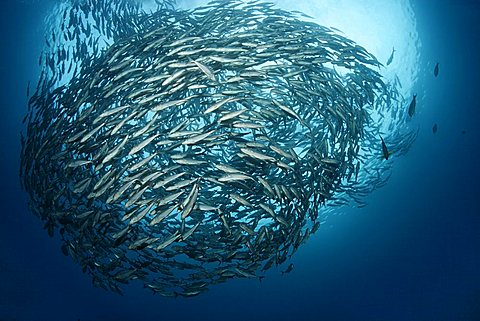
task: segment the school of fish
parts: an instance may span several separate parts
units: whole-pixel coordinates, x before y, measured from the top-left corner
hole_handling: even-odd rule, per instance
[[[62,25],[46,38],[48,49],[40,57],[41,75],[35,92],[31,95],[26,119],[27,135],[23,138],[20,171],[21,181],[29,196],[30,209],[43,220],[50,235],[58,231],[62,239],[62,251],[80,264],[96,286],[121,293],[123,285],[138,279],[149,289],[164,296],[195,296],[207,290],[208,286],[234,278],[262,278],[267,270],[286,261],[320,226],[327,212],[327,205],[337,206],[349,203],[351,199],[363,205],[361,198],[386,182],[382,157],[404,154],[415,138],[416,132],[388,138],[388,144],[396,150],[388,153],[380,124],[375,124],[369,114],[379,110],[406,114],[403,100],[392,85],[384,83],[378,70],[383,65],[362,47],[331,29],[300,19],[301,13],[284,11],[267,2],[234,0],[212,1],[206,6],[187,11],[174,9],[171,2],[159,3],[158,11],[146,12],[134,1],[87,0],[61,7]],[[412,102],[407,112],[412,116],[415,108]],[[294,269],[291,263],[285,273]]]

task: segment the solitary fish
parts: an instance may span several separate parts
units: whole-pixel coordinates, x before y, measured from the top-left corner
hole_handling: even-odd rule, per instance
[[[413,98],[409,106],[408,113],[411,118],[414,115],[416,106],[416,96],[418,95],[414,94]]]
[[[387,66],[391,64],[394,58],[394,54],[396,50],[395,50],[393,46],[392,51],[390,57],[388,59],[386,64]]]
[[[390,154],[383,138],[380,135],[382,145],[382,149],[383,155],[386,161],[387,159],[388,161]]]
[[[434,124],[432,130],[434,134],[437,132],[438,128],[437,124]]]
[[[289,264],[289,265],[285,271],[281,271],[282,275],[288,273],[289,273],[293,270],[294,266],[294,264],[293,263]]]
[[[437,77],[439,73],[439,63],[437,62],[434,69],[434,76]]]
[[[30,96],[30,81],[28,81],[27,88],[27,98],[31,97]]]

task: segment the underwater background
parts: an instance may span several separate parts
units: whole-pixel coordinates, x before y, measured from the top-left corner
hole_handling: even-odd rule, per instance
[[[192,298],[166,298],[153,294],[134,282],[122,296],[93,287],[91,280],[71,258],[61,254],[59,237],[50,238],[43,228],[43,223],[27,209],[27,194],[21,190],[18,174],[20,158],[20,133],[23,128],[22,120],[27,110],[26,86],[29,80],[35,85],[38,55],[42,49],[44,32],[41,26],[54,1],[10,1],[0,3],[0,100],[1,125],[0,148],[1,191],[0,210],[0,320],[60,320],[351,320],[480,320],[480,186],[479,145],[480,94],[478,77],[480,70],[480,3],[476,1],[441,0],[437,1],[411,0],[421,45],[418,80],[412,91],[419,93],[415,120],[420,129],[418,136],[407,155],[395,160],[392,175],[387,184],[365,198],[368,205],[362,208],[340,207],[298,251],[289,261],[295,265],[291,273],[281,275],[286,266],[271,269],[261,283],[256,279],[240,279],[213,286],[205,294]],[[441,63],[439,77],[432,76],[435,62]],[[438,133],[432,134],[433,124],[438,124]]]

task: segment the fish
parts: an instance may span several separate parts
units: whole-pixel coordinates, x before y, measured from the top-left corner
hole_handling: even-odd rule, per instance
[[[414,94],[408,109],[408,114],[410,117],[414,117],[413,116],[415,112],[416,104],[416,96],[418,95]]]
[[[205,6],[186,11],[176,7],[173,0],[154,1],[159,7],[146,12],[139,1],[120,0],[116,1],[96,0],[92,1],[71,1],[68,6],[57,5],[61,19],[53,19],[46,33],[46,50],[39,56],[40,74],[36,87],[27,85],[28,108],[24,120],[26,133],[21,138],[20,181],[29,198],[30,209],[41,219],[50,236],[58,229],[62,239],[62,250],[92,276],[95,286],[119,293],[124,285],[136,279],[155,293],[169,297],[201,295],[212,285],[236,278],[264,278],[263,272],[285,262],[320,226],[335,207],[353,203],[359,207],[367,205],[363,198],[388,180],[387,163],[377,161],[380,122],[392,118],[394,124],[387,122],[389,146],[400,156],[415,141],[416,133],[398,134],[397,125],[403,122],[399,79],[385,83],[378,69],[381,65],[373,55],[337,30],[301,20],[303,13],[281,10],[273,4],[254,0],[214,0]],[[390,155],[381,135],[383,157],[389,159]],[[281,274],[290,273],[294,267],[291,263]],[[387,66],[393,61],[395,51],[393,47]]]
[[[193,62],[207,77],[209,79],[213,81],[216,81],[216,79],[211,69],[205,65],[197,61],[193,61]]]
[[[178,190],[190,185],[196,181],[196,180],[194,177],[193,179],[189,179],[181,181],[173,185],[171,185],[165,188],[166,191],[173,191]]]
[[[130,107],[129,105],[124,105],[122,106],[116,107],[108,110],[99,115],[93,122],[95,124],[99,121],[104,118],[121,112]]]
[[[265,204],[261,203],[258,205],[265,211],[273,217],[275,218],[276,216],[275,212],[273,211],[271,207]]]
[[[167,204],[171,202],[176,200],[177,198],[183,194],[184,194],[184,191],[180,191],[173,194],[170,194],[164,197],[157,201],[157,206],[162,206]]]
[[[148,145],[155,139],[160,135],[158,134],[156,134],[146,139],[135,146],[129,151],[128,155],[132,155],[137,153],[147,146]]]
[[[254,206],[249,202],[239,195],[234,193],[232,193],[228,195],[234,200],[240,203],[245,206],[252,207]]]
[[[236,173],[230,173],[218,178],[219,183],[220,182],[227,182],[249,180],[254,180],[252,177],[244,174]]]
[[[76,160],[71,162],[66,166],[71,167],[77,167],[87,165],[92,163],[92,161],[90,160]]]
[[[31,81],[28,81],[26,89],[26,95],[28,99],[30,96],[30,85]]]
[[[218,123],[224,122],[230,120],[239,116],[248,110],[244,109],[241,109],[241,110],[234,111],[229,113],[227,113],[219,118],[218,121]]]
[[[160,244],[155,248],[155,251],[160,251],[164,249],[170,245],[174,242],[181,238],[181,234],[177,231],[169,237],[167,238]]]
[[[233,174],[237,173],[241,174],[243,173],[239,170],[235,168],[225,164],[214,164],[215,167],[220,170],[226,173],[233,173]]]
[[[227,103],[232,102],[238,101],[238,98],[230,97],[228,98],[227,98],[214,104],[205,110],[203,113],[206,114],[210,113],[215,111]]]
[[[179,204],[174,204],[166,209],[160,213],[155,215],[155,217],[150,221],[149,225],[152,226],[153,226],[160,223],[160,222],[172,213],[175,209],[179,207]]]
[[[129,225],[134,224],[142,220],[151,210],[155,204],[152,202],[151,204],[147,206],[141,211],[136,215],[130,219],[129,223],[128,223]]]
[[[438,129],[438,125],[436,124],[434,124],[432,128],[432,131],[434,134],[437,133]]]
[[[193,227],[183,234],[181,236],[182,241],[184,241],[188,239],[195,231],[199,226],[200,226],[201,222],[196,223]]]
[[[204,140],[212,134],[213,134],[215,130],[211,130],[211,131],[206,132],[189,138],[184,140],[182,143],[184,145],[194,145],[199,143],[199,142]]]
[[[282,275],[290,273],[293,269],[294,268],[294,264],[292,263],[290,263],[287,268],[286,270],[282,271],[281,272]]]
[[[274,104],[287,114],[292,117],[298,120],[303,124],[305,123],[303,121],[297,113],[288,107],[274,99],[273,102]]]
[[[157,112],[164,110],[170,107],[175,106],[181,105],[188,101],[188,99],[186,98],[184,99],[174,100],[159,104],[152,108],[152,111]]]
[[[196,203],[199,191],[199,179],[197,179],[189,194],[182,205],[182,209],[183,211],[180,218],[185,219],[191,213],[194,208],[195,203]]]
[[[434,76],[437,77],[438,77],[439,71],[439,63],[437,62],[434,68]]]
[[[386,63],[387,66],[391,64],[394,58],[394,54],[396,50],[394,48],[393,46],[392,51]]]
[[[111,160],[116,156],[117,156],[119,152],[120,152],[127,142],[129,138],[129,137],[128,133],[124,138],[121,143],[108,154],[103,158],[102,163],[103,164],[107,163]]]
[[[384,159],[387,160],[389,159],[390,154],[383,138],[380,136],[381,139],[382,151]]]
[[[261,153],[249,148],[240,148],[240,151],[253,158],[256,159],[263,161],[267,161],[274,162],[276,161],[276,159],[272,157]]]
[[[155,183],[153,187],[153,189],[156,189],[164,186],[169,184],[170,183],[187,174],[186,172],[182,172],[168,176],[162,180]]]

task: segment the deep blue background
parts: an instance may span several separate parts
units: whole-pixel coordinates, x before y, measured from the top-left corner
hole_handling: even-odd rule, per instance
[[[480,6],[478,1],[422,0],[414,3],[422,46],[423,65],[421,82],[416,89],[426,94],[419,100],[415,121],[420,125],[419,137],[408,155],[396,161],[389,183],[368,198],[369,205],[362,209],[343,209],[339,215],[331,218],[294,256],[295,270],[283,278],[277,270],[273,270],[261,284],[255,280],[236,280],[212,287],[206,294],[190,299],[170,299],[156,296],[136,285],[122,297],[93,287],[91,281],[71,259],[62,255],[58,238],[49,238],[40,221],[26,209],[26,196],[19,186],[18,172],[21,120],[26,111],[25,85],[35,74],[43,31],[38,28],[50,1],[27,5],[17,1],[2,1],[0,7],[0,320],[36,321],[149,320],[441,320],[480,320],[480,169],[479,162],[480,80]],[[432,72],[435,61],[440,61],[440,76],[434,79]],[[431,128],[435,121],[439,126],[439,132],[433,136]]]

